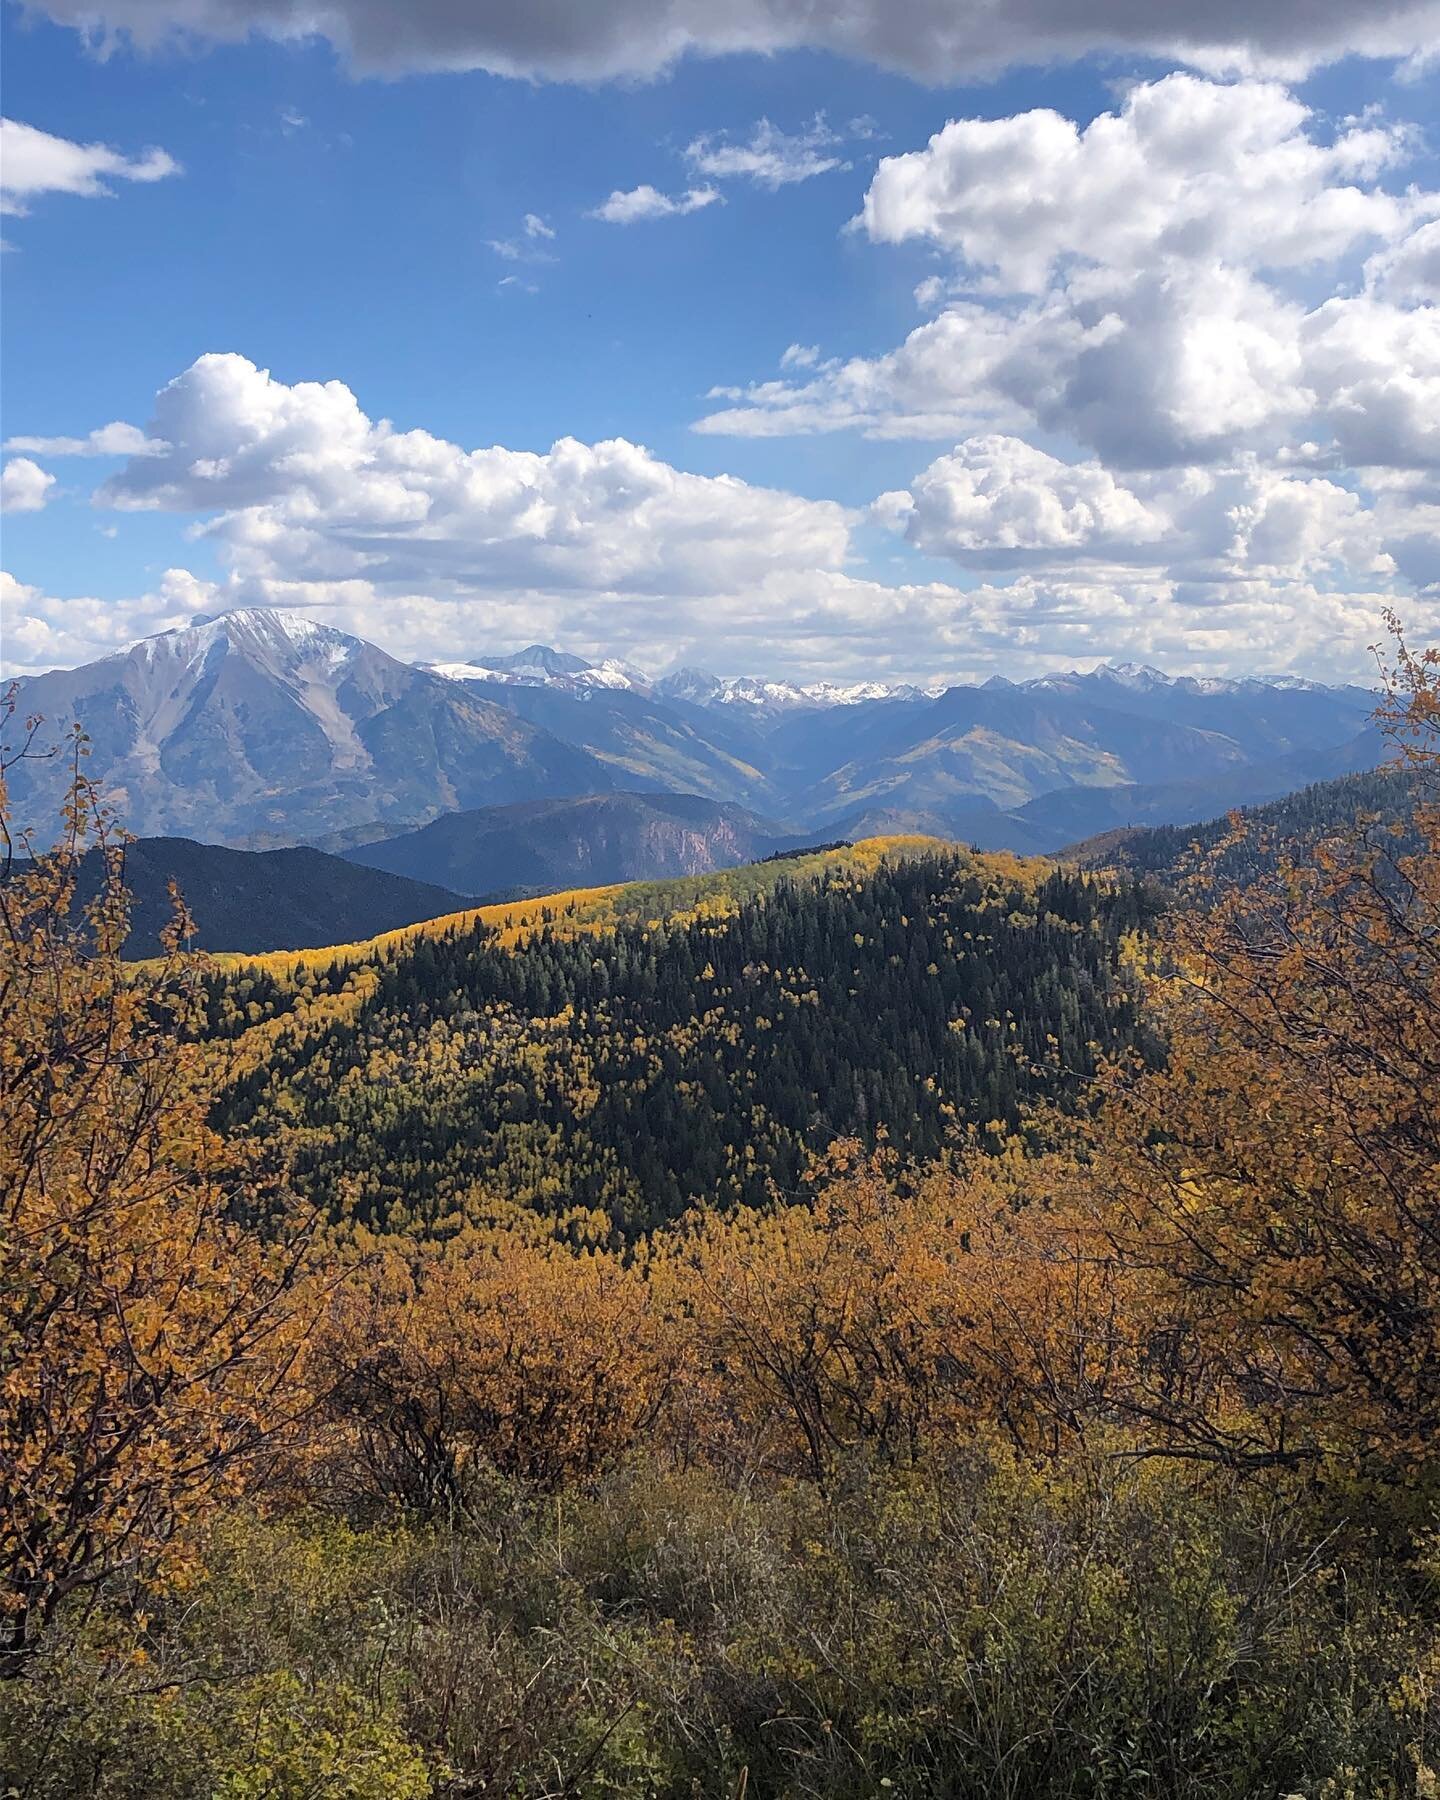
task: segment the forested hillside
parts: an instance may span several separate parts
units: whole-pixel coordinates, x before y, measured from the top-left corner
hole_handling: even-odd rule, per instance
[[[1247,882],[1274,868],[1280,857],[1300,855],[1305,848],[1365,826],[1388,835],[1398,831],[1400,842],[1413,849],[1417,844],[1414,814],[1421,787],[1413,772],[1391,766],[1313,784],[1268,804],[1241,809],[1238,824],[1230,814],[1197,824],[1123,828],[1071,845],[1057,856],[1061,864],[1088,869],[1110,869],[1148,876],[1169,884],[1206,866],[1211,879]]]
[[[1418,789],[1406,830],[1333,827],[1159,919],[1134,879],[895,839],[811,852],[710,876],[576,892],[461,913],[360,943],[279,956],[125,962],[124,858],[78,762],[62,852],[0,881],[0,1229],[0,1768],[23,1800],[875,1800],[1277,1800],[1431,1800],[1438,1787],[1440,1361],[1440,655],[1398,646],[1384,722]],[[105,880],[77,911],[75,871],[97,837]]]
[[[581,1218],[598,1211],[622,1237],[652,1228],[699,1204],[723,1208],[794,1195],[813,1156],[840,1137],[892,1144],[908,1158],[933,1158],[969,1124],[1013,1131],[1026,1098],[1068,1090],[1093,1071],[1097,1054],[1133,1043],[1138,1022],[1119,975],[1122,943],[1148,916],[1139,888],[931,845],[886,855],[873,845],[737,872],[728,883],[654,884],[636,891],[660,916],[637,916],[631,889],[613,896],[614,924],[579,931],[548,901],[518,943],[513,909],[415,934],[367,959],[304,972],[236,967],[213,985],[209,1017],[217,1034],[260,1011],[281,1017],[251,1030],[214,1118],[223,1131],[283,1136],[300,1187],[335,1213],[348,1208],[366,1225],[427,1233],[524,1209]]]

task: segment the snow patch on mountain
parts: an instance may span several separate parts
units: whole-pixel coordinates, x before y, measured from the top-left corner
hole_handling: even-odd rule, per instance
[[[655,683],[655,691],[662,696],[707,706],[742,706],[768,712],[854,705],[875,701],[934,698],[945,690],[943,683],[925,687],[912,684],[891,685],[871,680],[847,684],[825,681],[803,684],[746,676],[720,678],[695,669],[683,669]]]

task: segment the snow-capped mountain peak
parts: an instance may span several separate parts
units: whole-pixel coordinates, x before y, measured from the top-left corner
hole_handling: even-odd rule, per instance
[[[516,652],[498,655],[481,654],[471,659],[476,665],[489,669],[497,676],[561,677],[581,673],[591,666],[585,659],[572,653],[560,651],[551,646],[535,643]]]
[[[615,658],[592,664],[579,656],[542,645],[532,645],[518,652],[502,655],[483,654],[465,661],[430,663],[430,671],[452,680],[535,687],[551,687],[576,693],[599,688],[649,693],[651,684],[641,670]]]
[[[1095,671],[1096,675],[1126,687],[1142,690],[1172,685],[1172,678],[1150,665],[1127,661],[1103,664]]]
[[[805,684],[755,676],[718,677],[707,671],[686,667],[654,680],[632,664],[612,657],[595,662],[539,644],[505,655],[482,654],[461,661],[441,661],[426,665],[432,672],[453,680],[557,688],[573,693],[596,689],[628,691],[705,707],[743,707],[770,714],[796,709],[854,705],[869,701],[931,697],[943,691],[943,684],[923,688],[912,685],[893,686],[876,680],[844,683],[823,680]]]
[[[686,666],[677,669],[657,681],[654,688],[662,697],[698,705],[709,704],[722,694],[724,683],[707,670]]]
[[[461,661],[457,662],[436,662],[423,665],[432,673],[455,681],[502,681],[508,678],[496,670],[475,662]]]
[[[608,659],[577,673],[576,680],[596,686],[643,691],[648,691],[652,684],[639,668],[618,659]]]
[[[1298,676],[1279,674],[1260,674],[1234,677],[1171,675],[1150,665],[1131,662],[1106,662],[1086,673],[1075,669],[1034,678],[1019,684],[1022,688],[1046,690],[1068,689],[1080,684],[1102,682],[1138,693],[1172,690],[1190,695],[1219,696],[1264,690],[1310,692],[1330,692],[1323,684]],[[1011,685],[999,677],[992,677],[987,684]]]
[[[369,648],[365,641],[300,611],[281,608],[241,607],[218,614],[196,613],[188,625],[143,638],[114,654],[120,658],[139,657],[148,665],[192,666],[232,652],[277,672],[313,665],[332,672]]]

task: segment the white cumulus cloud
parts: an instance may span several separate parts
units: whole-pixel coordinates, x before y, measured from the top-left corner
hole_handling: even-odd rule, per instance
[[[0,118],[0,212],[24,215],[35,197],[55,192],[86,197],[107,196],[114,191],[106,184],[115,179],[149,184],[180,172],[179,164],[162,149],[149,147],[133,158],[104,144],[83,144],[56,136],[20,121]]]
[[[9,513],[35,512],[44,508],[50,496],[49,491],[54,485],[56,478],[27,457],[20,456],[9,459],[0,470],[0,512]]]
[[[589,216],[610,223],[626,225],[644,220],[688,214],[720,201],[722,197],[718,189],[708,185],[690,189],[678,195],[669,195],[648,184],[641,184],[630,190],[614,190],[605,201],[591,210]]]
[[[0,616],[5,622],[0,639],[4,679],[84,664],[124,647],[137,638],[185,624],[195,612],[214,604],[214,585],[199,580],[184,569],[167,569],[157,589],[134,599],[59,598],[0,569]]]
[[[1252,667],[1360,675],[1384,605],[1399,599],[1418,637],[1440,627],[1440,592],[1424,592],[1440,571],[1440,495],[1431,479],[1400,468],[1379,473],[1369,489],[1314,467],[1275,468],[1254,457],[1118,472],[1094,456],[1062,452],[997,428],[963,436],[867,515],[903,534],[894,559],[911,566],[887,581],[883,550],[868,571],[858,566],[855,533],[865,514],[728,477],[690,475],[624,439],[590,444],[562,438],[544,453],[464,445],[368,416],[343,381],[283,383],[239,355],[203,356],[157,395],[144,440],[167,448],[129,459],[97,492],[102,507],[176,512],[216,554],[223,574],[214,587],[173,570],[158,591],[116,604],[22,596],[26,666],[76,661],[171,618],[187,581],[200,611],[253,603],[306,608],[403,656],[447,661],[476,643],[541,639],[659,667],[676,656],[729,668],[839,678],[1017,676],[1088,657],[1132,657],[1198,673]],[[950,564],[952,578],[914,578],[919,557]]]
[[[1155,257],[1273,269],[1333,260],[1357,243],[1390,241],[1424,209],[1440,210],[1440,196],[1391,195],[1375,183],[1380,172],[1404,160],[1414,134],[1401,127],[1357,122],[1326,142],[1309,134],[1310,109],[1275,82],[1222,83],[1176,74],[1132,89],[1118,112],[1101,114],[1084,130],[1054,111],[1038,110],[999,119],[962,119],[947,124],[923,150],[882,159],[864,199],[861,221],[875,243],[927,239],[990,277],[1006,293],[1043,293],[1059,267],[1069,262],[1127,271],[1149,267]]]
[[[914,480],[908,493],[886,495],[878,505],[919,549],[962,558],[977,551],[1062,551],[1073,554],[1122,551],[1136,545],[1150,545],[1167,533],[1167,522],[1095,461],[1070,465],[1014,437],[995,435],[971,439],[935,461]]]
[[[916,297],[943,309],[892,351],[717,394],[729,403],[697,422],[702,432],[768,435],[845,429],[916,438],[1043,430],[1089,448],[1111,467],[1142,468],[1231,459],[1240,453],[1311,458],[1336,466],[1430,467],[1440,451],[1440,313],[1429,301],[1440,194],[1401,181],[1419,134],[1373,116],[1333,131],[1275,81],[1220,83],[1182,74],[1134,86],[1121,105],[1082,128],[1051,110],[950,122],[923,149],[881,160],[858,221],[877,244],[926,243],[951,260],[951,278],[928,277]]]
[[[1356,493],[1324,478],[1299,479],[1257,472],[1248,494],[1233,506],[1229,515],[1236,532],[1231,554],[1243,566],[1273,574],[1303,576],[1344,566],[1369,576],[1390,574],[1394,563],[1383,548],[1380,522]]]
[[[1095,459],[1069,463],[1013,437],[995,435],[968,439],[918,473],[908,488],[881,496],[873,516],[925,554],[946,557],[969,569],[1046,571],[1053,578],[1094,581],[1097,568],[1130,569],[1152,584],[1202,585],[1213,595],[1228,587],[1317,579],[1372,591],[1398,572],[1389,539],[1412,538],[1425,527],[1414,497],[1396,489],[1371,506],[1360,493],[1326,477],[1285,474],[1246,458],[1228,468],[1203,466],[1133,474],[1127,487]]]
[[[545,455],[496,447],[468,450],[423,431],[397,431],[387,420],[372,421],[342,382],[283,384],[239,355],[201,357],[157,396],[152,434],[171,446],[164,454],[133,459],[99,490],[102,503],[128,509],[164,509],[213,515],[205,528],[238,578],[331,582],[362,578],[376,586],[458,593],[502,586],[670,594],[709,594],[784,567],[839,567],[849,551],[849,514],[835,503],[805,500],[728,477],[702,477],[679,471],[623,438],[591,445],[563,438]]]

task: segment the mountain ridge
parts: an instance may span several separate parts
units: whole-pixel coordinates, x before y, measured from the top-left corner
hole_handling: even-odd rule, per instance
[[[161,934],[174,918],[169,885],[176,885],[195,928],[187,947],[213,953],[267,953],[319,948],[339,938],[367,938],[467,908],[475,898],[395,873],[353,864],[310,847],[249,851],[177,837],[138,837],[123,845],[124,883],[130,899],[129,927],[122,949],[128,961],[159,955]],[[104,866],[99,850],[92,847],[81,858],[76,881],[76,906],[83,907],[100,889]],[[30,865],[20,860],[17,873]]]
[[[1364,733],[1374,697],[1356,686],[1333,688],[1291,677],[1191,678],[1132,664],[951,687],[779,682],[680,670],[654,680],[615,658],[599,663],[542,644],[435,668],[412,665],[318,619],[286,609],[242,608],[154,637],[76,671],[54,671],[21,684],[21,708],[64,723],[78,716],[91,737],[91,769],[133,830],[260,847],[310,842],[336,849],[398,836],[445,816],[531,800],[615,793],[690,794],[755,813],[790,837],[853,835],[868,822],[901,829],[938,823],[996,847],[1048,851],[1114,824],[1195,819],[1353,768],[1374,749]],[[28,763],[11,777],[21,824],[49,824],[62,788],[58,767]]]
[[[744,809],[685,794],[614,793],[563,799],[548,799],[445,815],[418,830],[342,852],[346,861],[480,894],[501,891],[556,888],[701,874],[758,861],[801,840]]]
[[[247,607],[154,636],[77,670],[51,672],[20,683],[21,714],[41,714],[61,731],[78,718],[89,738],[90,768],[129,828],[145,836],[172,833],[223,842],[268,829],[301,840],[308,834],[395,816],[403,822],[491,799],[609,787],[613,781],[605,765],[461,686],[393,658],[371,643],[295,612]],[[11,792],[20,825],[51,825],[65,784],[64,758],[19,762],[11,772]]]

